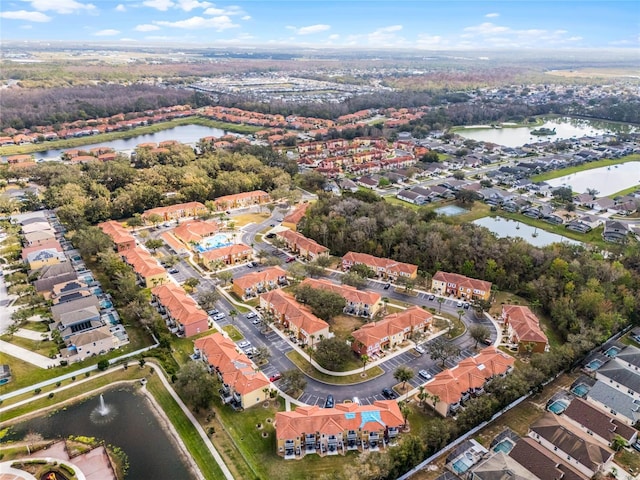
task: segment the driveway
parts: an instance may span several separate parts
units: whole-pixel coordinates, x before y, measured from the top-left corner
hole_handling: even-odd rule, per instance
[[[57,365],[56,361],[52,359],[26,349],[4,341],[0,340],[0,349],[3,353],[27,362],[41,368],[49,368]]]

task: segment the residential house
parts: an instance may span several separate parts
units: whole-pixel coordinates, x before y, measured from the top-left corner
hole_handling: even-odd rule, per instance
[[[46,266],[40,269],[38,280],[33,281],[33,284],[37,292],[43,295],[46,300],[50,298],[52,289],[58,284],[78,279],[74,266],[69,262],[65,262]]]
[[[84,297],[68,302],[58,304],[51,306],[51,312],[54,322],[58,322],[63,314],[90,307],[100,308],[100,302],[97,296],[92,295],[90,296]]]
[[[586,480],[590,477],[582,473],[572,466],[566,461],[531,438],[528,437],[520,439],[509,453],[509,456],[532,472],[544,472],[544,480]]]
[[[623,243],[630,231],[629,225],[620,221],[614,220],[606,220],[604,224],[604,230],[602,234],[603,239],[608,242],[617,243]]]
[[[51,228],[50,230],[36,231],[30,232],[23,235],[24,243],[25,246],[39,246],[48,242],[56,239],[55,234]]]
[[[474,300],[478,299],[480,300],[489,301],[491,296],[491,290],[492,286],[491,282],[470,278],[460,274],[438,271],[432,278],[432,290],[441,294],[452,294],[459,298]]]
[[[83,281],[75,279],[69,281],[54,285],[50,292],[50,298],[53,304],[64,303],[88,296],[93,295],[89,286]]]
[[[61,253],[63,250],[58,240],[49,240],[40,245],[24,247],[21,252],[21,256],[22,260],[26,262],[30,254],[43,250],[51,249]]]
[[[306,237],[297,232],[290,230],[283,230],[276,233],[277,237],[283,240],[286,244],[288,249],[293,253],[302,257],[308,260],[312,260],[320,256],[329,256],[329,248],[319,244],[313,240]]]
[[[562,417],[550,412],[546,412],[541,418],[530,426],[528,435],[545,448],[558,454],[577,470],[586,476],[591,477],[602,470],[604,465],[612,459],[614,452],[610,449],[602,446],[588,435]]]
[[[64,348],[60,350],[61,357],[68,361],[79,361],[94,355],[104,354],[115,348],[117,344],[114,337],[110,332],[108,326],[101,326],[91,330],[83,331],[66,339]]]
[[[277,322],[282,324],[286,329],[290,331],[292,336],[304,344],[313,346],[315,342],[323,338],[330,338],[329,325],[323,320],[317,317],[305,306],[298,303],[292,295],[277,289],[264,294],[260,295],[260,305],[263,310],[275,316]]]
[[[509,340],[512,344],[517,344],[520,353],[542,353],[548,350],[549,346],[547,337],[540,327],[539,320],[535,314],[526,306],[512,305],[503,305],[501,316],[501,320],[507,329]]]
[[[219,197],[214,200],[217,210],[222,211],[237,208],[242,208],[267,203],[271,201],[269,194],[261,190],[255,190],[257,191],[246,192],[230,195]]]
[[[640,400],[636,399],[632,396],[608,385],[608,384],[598,380],[589,390],[586,394],[585,398],[591,403],[603,411],[607,412],[616,418],[628,425],[633,426],[640,420]]]
[[[55,231],[51,225],[47,220],[43,219],[30,219],[24,221],[21,225],[21,230],[22,234],[26,234],[34,232],[50,232],[55,234]]]
[[[541,480],[541,478],[530,471],[515,460],[503,452],[499,452],[490,456],[473,468],[467,478],[470,480]],[[545,475],[542,471],[539,471],[538,473]]]
[[[166,316],[165,321],[172,332],[186,337],[190,337],[208,330],[208,316],[200,307],[193,298],[187,295],[183,288],[172,283],[169,283],[155,287],[151,290],[152,300],[152,305],[156,306],[161,315]]]
[[[498,376],[504,376],[512,370],[515,359],[494,347],[487,347],[474,356],[464,359],[453,368],[442,371],[425,384],[425,391],[437,399],[435,406],[435,411],[444,417],[459,410],[463,403],[473,396],[483,395],[485,383]]]
[[[602,221],[600,217],[593,215],[584,215],[580,217],[571,221],[565,225],[565,228],[582,233],[587,233],[602,224]]]
[[[593,208],[598,211],[604,212],[608,212],[616,213],[614,209],[615,205],[615,201],[607,197],[602,197],[593,201]]]
[[[159,265],[155,258],[147,251],[139,247],[121,252],[121,256],[126,263],[131,266],[137,278],[138,283],[147,288],[154,287],[166,283],[168,279],[166,271],[163,267]]]
[[[352,192],[356,192],[358,189],[358,185],[350,179],[344,178],[345,179],[341,179],[337,180],[339,187],[343,190],[351,191]]]
[[[624,362],[616,357],[608,361],[595,371],[596,378],[606,384],[630,396],[635,399],[640,400],[640,371],[635,367],[629,367],[628,362]]]
[[[382,308],[381,295],[377,293],[358,289],[348,285],[339,285],[323,279],[306,278],[300,285],[318,289],[328,290],[338,294],[346,300],[346,305],[343,312],[350,315],[366,316],[365,317],[371,318]]]
[[[360,328],[352,333],[354,340],[352,343],[352,349],[359,355],[365,355],[372,356],[377,354],[384,350],[393,348],[402,343],[416,334],[425,333],[430,330],[432,323],[433,315],[422,308],[417,306],[413,306],[403,311],[386,316],[383,320],[376,322],[371,322],[364,325]]]
[[[205,238],[213,235],[219,230],[218,225],[214,222],[198,220],[191,220],[180,223],[180,225],[174,228],[172,232],[173,236],[180,240],[187,245],[198,244]]]
[[[239,243],[212,249],[199,254],[199,256],[210,269],[215,269],[222,265],[233,265],[249,261],[253,255],[253,248],[242,243]]]
[[[259,295],[268,291],[288,285],[287,272],[279,266],[273,266],[260,271],[255,271],[234,279],[233,284],[233,290],[239,298],[245,300]]]
[[[65,341],[74,336],[80,333],[99,328],[105,325],[105,322],[101,320],[99,309],[94,306],[80,308],[70,307],[70,310],[60,313],[57,320],[49,325],[51,331],[59,331],[61,339]],[[69,305],[76,302],[69,302],[67,303],[58,305]]]
[[[371,189],[375,189],[378,185],[378,180],[375,179],[370,177],[364,176],[358,179],[356,183],[361,186],[365,188]]]
[[[300,204],[290,213],[285,216],[281,224],[284,227],[288,228],[293,231],[296,231],[297,226],[305,215],[307,210],[311,204],[308,202]]]
[[[127,251],[136,247],[136,240],[131,234],[120,222],[112,221],[99,223],[98,226],[104,233],[110,237],[114,244],[117,252]]]
[[[197,339],[195,343],[195,354],[200,356],[203,361],[217,374],[222,383],[221,395],[224,402],[231,404],[234,408],[243,409],[249,408],[266,400],[269,394],[270,381],[260,370],[255,367],[246,355],[237,351],[235,343],[218,332],[211,335]]]
[[[395,196],[399,199],[415,205],[423,205],[429,202],[427,197],[416,192],[408,190],[402,190]]]
[[[317,406],[300,406],[290,411],[277,412],[275,422],[277,449],[278,455],[287,459],[301,458],[308,454],[332,455],[343,454],[350,450],[377,451],[395,442],[398,435],[404,424],[404,419],[396,401],[390,400],[377,400],[371,405],[359,405],[355,403],[340,403],[331,408],[321,408]]]
[[[342,258],[342,269],[347,272],[353,265],[362,264],[373,270],[378,277],[387,278],[397,282],[400,278],[411,279],[417,278],[417,265],[400,262],[390,259],[377,257],[368,254],[349,251]]]
[[[66,257],[63,252],[59,252],[54,248],[46,248],[42,249],[37,249],[28,253],[25,260],[29,267],[33,271],[38,270],[46,266],[64,262],[66,261]]]
[[[142,215],[143,219],[147,220],[154,215],[158,215],[163,221],[176,220],[181,218],[194,217],[200,216],[208,213],[208,208],[203,204],[199,202],[188,202],[186,203],[177,204],[164,207],[158,207],[145,211]]]
[[[638,431],[631,427],[602,411],[581,398],[575,398],[569,405],[563,413],[563,417],[570,422],[605,445],[611,446],[612,441],[618,436],[622,438],[629,444],[633,444],[637,439]]]

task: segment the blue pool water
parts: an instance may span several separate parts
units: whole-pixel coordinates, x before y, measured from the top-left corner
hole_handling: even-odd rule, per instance
[[[589,388],[584,384],[579,384],[572,389],[572,391],[575,395],[579,397],[582,397],[588,392]]]
[[[96,288],[92,289],[92,293],[93,293],[98,296],[103,294],[103,292],[101,288],[99,287],[94,287]]]
[[[456,473],[463,473],[467,471],[471,466],[471,464],[467,463],[464,458],[461,458],[453,462],[453,468]]]
[[[594,371],[601,367],[604,363],[601,360],[595,359],[591,361],[586,365],[586,368],[592,371]]]
[[[508,439],[504,439],[494,446],[493,451],[496,452],[502,452],[506,454],[507,454],[513,449],[514,445],[512,441]]]
[[[469,210],[453,205],[450,205],[442,207],[435,209],[435,213],[447,216],[454,216],[469,212],[467,211]]]
[[[233,243],[230,239],[228,235],[222,233],[218,233],[214,235],[205,239],[195,246],[195,249],[200,253],[230,245]]]
[[[620,351],[621,350],[617,347],[613,346],[614,347],[610,347],[605,353],[608,357],[615,358]]]
[[[567,403],[560,401],[554,401],[550,406],[549,404],[548,410],[558,415],[562,413],[567,407]]]
[[[106,309],[107,308],[112,308],[113,305],[111,301],[109,300],[104,300],[100,302],[101,307]]]

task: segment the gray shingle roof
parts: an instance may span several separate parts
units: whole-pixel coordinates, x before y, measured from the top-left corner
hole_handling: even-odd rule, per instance
[[[637,393],[640,393],[640,372],[633,371],[625,367],[625,365],[616,358],[611,360],[601,367],[596,372],[596,377],[605,382],[611,384],[619,384]]]
[[[635,403],[633,397],[630,396],[612,387],[601,381],[597,381],[591,388],[587,394],[587,398],[595,401],[607,406],[607,407],[630,420],[634,423],[640,419],[640,404]]]

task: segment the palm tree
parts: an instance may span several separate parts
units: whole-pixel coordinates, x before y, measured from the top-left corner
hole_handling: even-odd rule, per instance
[[[395,371],[393,375],[395,379],[403,383],[402,387],[403,391],[406,390],[406,382],[410,380],[414,377],[414,372],[411,368],[401,365]]]
[[[420,405],[424,405],[425,398],[426,399],[429,395],[429,394],[425,392],[425,388],[424,385],[420,385],[419,388],[419,392],[417,396],[420,402],[419,403]]]
[[[399,403],[400,410],[403,417],[403,420],[405,427],[407,424],[408,417],[411,412],[411,410],[409,406],[406,401],[404,401]]]
[[[229,312],[229,316],[231,317],[232,322],[235,322],[235,318],[238,314],[238,313],[235,309],[231,309]]]
[[[445,301],[445,298],[443,297],[438,297],[437,301],[439,305],[439,310],[438,312],[440,315],[441,311],[442,305]]]
[[[370,357],[366,354],[362,354],[364,355],[361,355],[360,359],[363,365],[363,370],[362,374],[364,377],[366,364],[370,361]]]

